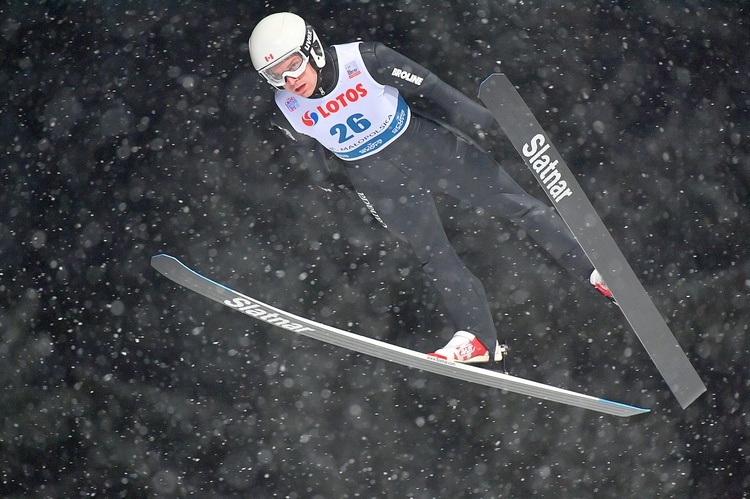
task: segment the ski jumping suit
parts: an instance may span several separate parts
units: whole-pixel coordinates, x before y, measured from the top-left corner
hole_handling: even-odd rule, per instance
[[[497,333],[482,283],[467,268],[449,243],[434,203],[432,192],[441,192],[510,220],[523,229],[560,264],[578,278],[587,279],[593,267],[560,217],[548,206],[527,193],[486,152],[458,130],[487,129],[494,121],[490,112],[441,80],[420,65],[379,43],[353,43],[328,47],[326,64],[321,73],[322,82],[328,78],[326,95],[304,98],[283,90],[276,91],[275,99],[280,112],[274,123],[296,141],[295,146],[306,153],[310,169],[319,168],[344,172],[360,197],[376,219],[394,235],[411,247],[442,300],[448,317],[458,329],[472,332],[492,353],[497,339]],[[426,105],[450,126],[415,111],[415,104]]]

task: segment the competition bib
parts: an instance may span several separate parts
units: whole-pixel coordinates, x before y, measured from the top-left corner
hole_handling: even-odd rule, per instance
[[[298,96],[285,90],[276,91],[276,104],[297,132],[314,138],[342,160],[353,161],[374,154],[388,145],[405,131],[410,121],[410,109],[395,88],[379,84],[368,73],[356,43],[334,46],[338,57],[339,78],[332,92],[327,97],[310,99]]]

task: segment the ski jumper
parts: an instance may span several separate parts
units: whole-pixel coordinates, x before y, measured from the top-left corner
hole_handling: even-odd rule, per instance
[[[313,178],[318,181],[327,169],[345,173],[359,196],[376,219],[395,236],[410,246],[443,302],[447,316],[457,329],[471,332],[493,353],[498,335],[481,281],[465,265],[449,243],[431,193],[440,192],[512,221],[524,230],[561,265],[579,279],[587,279],[593,267],[562,220],[553,209],[525,192],[495,160],[459,130],[487,129],[495,121],[489,111],[445,83],[420,65],[379,43],[354,43],[329,47],[326,69],[336,71],[326,95],[314,98],[304,98],[283,90],[276,91],[275,99],[281,115],[276,118],[276,126],[283,129],[301,150],[316,149],[316,155],[304,155],[311,169],[318,169]],[[439,112],[436,118],[448,121],[449,126],[415,111],[411,103],[422,103]],[[330,151],[325,156],[319,145]]]

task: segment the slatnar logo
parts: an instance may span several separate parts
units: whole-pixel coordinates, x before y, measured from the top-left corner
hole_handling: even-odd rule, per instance
[[[314,329],[286,318],[282,315],[284,311],[274,312],[266,309],[260,305],[245,297],[236,297],[230,300],[224,300],[224,304],[250,316],[257,318],[270,324],[276,326],[295,332],[309,331],[313,331]]]
[[[556,167],[560,159],[553,159],[546,151],[551,148],[544,135],[540,133],[531,138],[522,148],[523,155],[542,184],[548,192],[550,197],[557,203],[566,197],[571,195],[572,191],[568,186],[566,180],[562,179],[562,174]]]

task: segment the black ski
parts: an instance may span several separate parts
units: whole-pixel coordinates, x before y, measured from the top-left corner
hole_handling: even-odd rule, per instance
[[[495,117],[504,132],[533,173],[593,264],[604,279],[629,323],[680,404],[684,409],[706,390],[703,383],[602,221],[564,161],[509,79],[503,74],[493,74],[481,84],[479,96]]]

